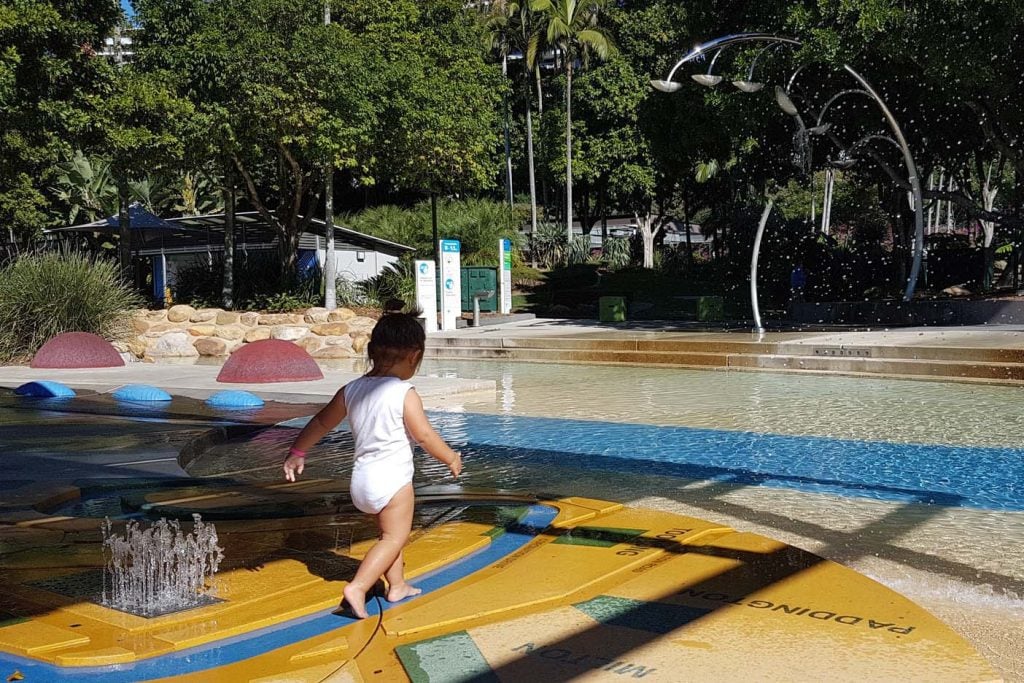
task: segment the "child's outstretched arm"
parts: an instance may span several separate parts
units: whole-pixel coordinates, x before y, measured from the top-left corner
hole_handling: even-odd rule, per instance
[[[289,450],[289,454],[283,465],[286,480],[293,482],[303,471],[306,451],[314,445],[344,419],[347,414],[343,387],[306,425],[300,432]]]
[[[422,402],[415,389],[410,389],[406,395],[404,406],[404,423],[410,436],[433,457],[448,466],[453,476],[458,477],[462,470],[461,455],[449,447],[447,443],[436,432],[425,415]]]

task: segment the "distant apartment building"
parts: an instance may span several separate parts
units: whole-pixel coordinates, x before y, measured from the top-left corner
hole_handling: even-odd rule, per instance
[[[120,64],[130,62],[134,57],[134,40],[133,36],[137,30],[129,27],[117,26],[113,34],[104,39],[103,44],[97,51],[98,55],[111,59],[116,64]]]

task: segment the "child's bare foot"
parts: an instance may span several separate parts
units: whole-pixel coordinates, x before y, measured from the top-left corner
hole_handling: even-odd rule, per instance
[[[386,597],[389,602],[397,602],[409,597],[421,594],[422,590],[408,583],[389,586]]]
[[[344,588],[343,593],[344,599],[348,604],[353,614],[361,619],[369,616],[366,610],[365,604],[366,592],[349,582]]]

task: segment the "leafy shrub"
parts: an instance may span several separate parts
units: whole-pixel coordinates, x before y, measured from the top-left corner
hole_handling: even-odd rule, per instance
[[[285,313],[307,308],[318,305],[319,299],[315,300],[306,292],[280,292],[275,294],[258,297],[246,307],[255,308],[271,313]]]
[[[603,247],[602,253],[602,257],[609,267],[616,270],[629,266],[632,259],[632,248],[629,240],[622,238],[609,238]]]
[[[589,236],[574,236],[572,240],[568,239],[565,227],[559,224],[549,223],[538,224],[538,231],[531,236],[531,248],[533,257],[547,268],[587,263],[590,255],[589,242]]]
[[[0,361],[33,354],[48,340],[58,334],[75,331],[90,332],[108,339],[116,339],[128,333],[131,310],[142,306],[142,297],[120,278],[117,264],[110,260],[94,258],[75,252],[47,252],[22,256],[0,270]]]
[[[364,305],[376,308],[384,308],[387,303],[392,300],[401,300],[407,308],[415,307],[416,303],[414,265],[411,260],[404,259],[388,265],[377,275],[361,282],[359,286],[363,293]]]
[[[336,301],[338,305],[346,307],[365,307],[368,305],[367,300],[367,296],[357,281],[349,279],[343,276],[339,276],[336,281]]]
[[[520,286],[535,286],[541,283],[544,277],[540,271],[534,268],[524,265],[513,265],[512,274],[512,279],[513,285]]]
[[[502,202],[479,199],[451,200],[439,199],[436,204],[441,238],[458,238],[462,244],[462,260],[473,259],[480,265],[497,263],[497,243],[499,238],[509,238],[517,248],[521,239],[518,228],[524,217],[522,213]],[[358,231],[416,248],[418,258],[433,258],[434,248],[430,201],[424,201],[411,208],[391,206],[374,207],[348,217],[342,222]]]
[[[494,253],[476,252],[468,254],[460,258],[460,264],[464,267],[498,267],[497,252],[495,249]]]
[[[680,275],[686,273],[692,267],[692,261],[685,245],[677,245],[675,246],[666,246],[655,254],[655,266],[664,273],[672,275]]]
[[[565,241],[565,230],[554,223],[539,223],[536,232],[530,236],[530,250],[533,259],[549,269],[561,262],[561,256]]]
[[[186,303],[197,308],[216,307],[222,305],[223,271],[223,262],[221,256],[216,254],[212,266],[197,260],[184,266],[178,267],[175,286],[172,294],[175,302]],[[236,284],[235,291],[237,296],[238,288]]]
[[[566,265],[573,265],[585,263],[590,259],[590,243],[589,236],[584,235],[582,236],[574,236],[566,250]]]
[[[272,312],[284,312],[317,305],[321,299],[321,276],[319,268],[301,277],[283,271],[279,254],[276,250],[252,251],[247,255],[237,254],[234,263],[234,290],[235,308],[247,308],[265,310]],[[221,306],[222,297],[224,265],[222,255],[214,254],[212,266],[203,259],[195,261],[186,266],[179,268],[176,281],[175,300],[199,307]]]

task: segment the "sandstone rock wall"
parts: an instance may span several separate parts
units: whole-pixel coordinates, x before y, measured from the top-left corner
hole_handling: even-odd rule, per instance
[[[346,308],[329,311],[323,308],[311,308],[299,313],[273,314],[228,311],[214,308],[196,309],[187,305],[176,305],[166,310],[139,310],[132,315],[132,335],[126,342],[114,342],[118,349],[146,362],[158,362],[164,359],[211,357],[226,357],[246,343],[270,338],[290,341],[302,347],[315,359],[353,358],[362,355],[376,320],[361,316]]]

